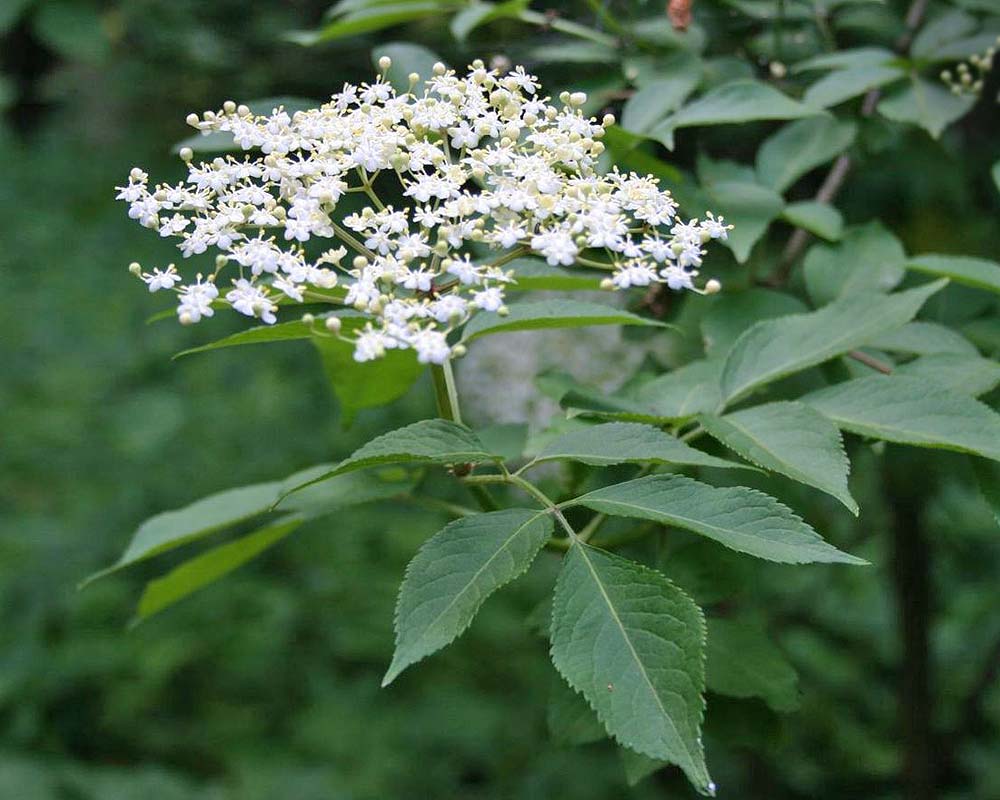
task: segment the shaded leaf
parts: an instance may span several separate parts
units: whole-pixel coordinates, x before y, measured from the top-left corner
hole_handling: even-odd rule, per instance
[[[804,102],[818,108],[828,108],[864,94],[869,91],[903,79],[907,74],[895,66],[869,65],[832,71],[811,85],[804,95]]]
[[[297,529],[305,519],[301,517],[287,517],[231,542],[213,548],[181,564],[163,576],[149,582],[146,586],[138,605],[135,622],[141,621],[176,603],[201,588],[223,577],[249,561]]]
[[[554,593],[551,638],[551,660],[568,683],[585,697],[611,735],[623,745],[645,755],[679,765],[697,789],[711,794],[711,782],[705,765],[700,733],[703,711],[705,622],[697,605],[658,572],[576,541],[565,557]]]
[[[396,611],[396,646],[392,661],[381,683],[387,686],[407,667],[447,645],[464,632],[487,597],[499,588],[525,572],[552,533],[552,519],[547,511],[523,509],[507,509],[463,518],[451,523],[424,544],[410,563],[400,590]]]
[[[430,1],[428,2],[407,2],[389,3],[366,7],[347,13],[316,31],[296,31],[286,34],[285,38],[295,43],[307,46],[380,30],[407,22],[439,15],[451,9],[451,4]]]
[[[600,290],[601,275],[595,275],[592,271],[574,270],[549,265],[543,259],[519,258],[505,265],[504,269],[512,271],[515,283],[507,285],[507,291],[527,291],[548,290],[559,291]]]
[[[908,86],[882,99],[878,106],[879,113],[892,121],[915,124],[921,126],[934,138],[938,138],[946,127],[967,113],[975,103],[975,98],[971,96],[958,96],[938,83],[914,76]]]
[[[783,192],[811,170],[831,160],[844,151],[853,143],[857,133],[857,125],[853,122],[837,120],[822,116],[817,116],[796,121],[784,126],[766,140],[757,151],[756,167],[759,180],[779,192]]]
[[[823,305],[837,298],[852,294],[887,292],[897,286],[904,276],[905,251],[899,240],[877,221],[849,228],[837,245],[816,244],[806,254],[803,266],[807,289],[813,302],[818,305]]]
[[[715,693],[738,698],[759,697],[777,712],[795,711],[799,707],[798,678],[797,673],[759,625],[749,619],[731,619],[709,618],[707,622],[707,688]]]
[[[732,251],[738,262],[745,263],[753,246],[766,232],[769,225],[784,210],[784,200],[773,190],[754,183],[736,182],[715,182],[705,188],[715,211],[735,226],[723,243]]]
[[[671,68],[665,69],[657,78],[644,82],[636,92],[624,104],[621,116],[621,127],[635,134],[646,134],[669,113],[675,111],[697,86],[701,78],[701,65],[698,59],[688,56],[678,61],[672,62]]]
[[[653,475],[598,489],[575,499],[565,505],[581,505],[610,515],[644,519],[689,530],[717,541],[735,550],[769,560],[786,563],[834,562],[860,564],[867,563],[839,550],[826,542],[806,523],[785,506],[770,496],[746,487],[715,487],[678,475]]]
[[[962,355],[978,355],[978,351],[972,343],[954,330],[938,323],[922,321],[914,321],[894,330],[880,334],[866,342],[867,346],[883,351],[908,353],[920,355],[931,355],[943,353],[950,353]]]
[[[795,296],[788,293],[759,288],[741,292],[724,292],[709,299],[710,307],[701,320],[700,326],[706,352],[711,356],[727,352],[745,330],[758,321],[808,311],[807,306]]]
[[[627,785],[631,787],[638,785],[641,781],[658,771],[668,766],[668,762],[648,757],[627,748],[621,747],[619,751]]]
[[[948,353],[924,356],[896,368],[895,374],[933,381],[961,394],[967,394],[974,397],[990,391],[1000,383],[1000,363],[991,359],[982,358],[978,354],[970,355]]]
[[[570,687],[560,675],[554,673],[547,708],[546,720],[548,729],[553,740],[559,744],[574,746],[600,741],[607,738],[606,730],[584,698]],[[551,608],[547,608],[546,628],[551,619]]]
[[[837,427],[815,410],[797,402],[773,402],[719,417],[707,415],[698,418],[709,434],[741,456],[755,464],[826,492],[837,499],[856,515],[859,509],[848,488],[847,479],[850,467]]]

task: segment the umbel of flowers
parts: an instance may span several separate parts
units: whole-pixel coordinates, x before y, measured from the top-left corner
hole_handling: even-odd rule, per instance
[[[718,291],[717,281],[694,285],[709,239],[725,239],[729,226],[708,211],[703,220],[679,218],[676,203],[652,176],[597,171],[605,127],[615,122],[610,115],[599,121],[581,113],[586,94],[563,92],[557,105],[543,95],[537,79],[518,67],[503,75],[476,60],[464,76],[437,64],[428,80],[409,75],[410,90],[399,94],[385,78],[391,62],[385,57],[372,84],[347,85],[319,108],[290,114],[280,106],[264,117],[229,100],[220,111],[189,115],[187,122],[204,133],[225,132],[249,155],[196,162],[189,147],[180,151],[189,173],[183,183],[150,185],[147,173],[135,167],[117,197],[129,204],[129,216],[166,237],[175,237],[185,258],[217,250],[213,271],[188,280],[173,265],[145,272],[137,263],[129,268],[153,290],[171,290],[178,295],[177,315],[182,324],[196,323],[223,305],[271,325],[280,304],[338,300],[368,316],[365,325],[350,335],[357,361],[376,359],[392,348],[412,348],[422,363],[442,363],[455,354],[447,335],[476,313],[505,313],[505,289],[514,278],[503,266],[519,256],[535,253],[552,265],[607,269],[606,289],[665,284],[674,290]],[[347,194],[362,193],[367,204],[360,212],[338,215],[338,205]],[[377,188],[389,186],[402,205],[382,201]],[[332,335],[343,336],[337,316],[325,321]]]

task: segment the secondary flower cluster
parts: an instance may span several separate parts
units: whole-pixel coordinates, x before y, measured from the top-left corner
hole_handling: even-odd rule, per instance
[[[992,68],[998,45],[1000,45],[1000,36],[998,36],[995,43],[982,52],[971,55],[966,61],[959,62],[956,67],[956,75],[950,70],[945,70],[940,73],[940,77],[953,93],[959,96],[978,96],[982,91],[987,76]],[[971,71],[974,67],[976,74]]]
[[[117,197],[129,204],[129,216],[166,237],[177,237],[184,258],[218,249],[214,272],[185,283],[174,265],[146,272],[136,263],[131,268],[152,290],[172,290],[178,293],[180,322],[195,323],[224,305],[271,324],[280,303],[341,302],[367,314],[370,321],[351,335],[357,361],[371,360],[394,348],[413,348],[421,362],[442,363],[454,353],[447,336],[477,311],[505,313],[504,290],[514,277],[502,267],[520,255],[536,254],[552,265],[607,269],[611,289],[663,283],[674,289],[718,290],[715,280],[700,289],[693,284],[710,239],[725,239],[729,226],[709,212],[704,220],[681,220],[674,199],[650,176],[597,171],[608,116],[599,122],[580,111],[587,95],[563,92],[557,105],[541,95],[538,80],[520,67],[502,75],[477,61],[461,76],[439,64],[426,82],[411,74],[409,91],[398,94],[384,76],[391,63],[383,58],[375,81],[357,86],[347,84],[322,107],[292,114],[280,107],[263,116],[228,101],[220,111],[188,116],[188,123],[204,133],[225,132],[249,155],[195,163],[191,149],[181,150],[189,170],[185,182],[150,186],[147,174],[136,167]],[[328,327],[342,337],[335,317],[328,319]],[[231,287],[220,288],[224,272]]]

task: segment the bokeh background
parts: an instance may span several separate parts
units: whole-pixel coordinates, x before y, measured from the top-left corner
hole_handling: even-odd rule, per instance
[[[285,42],[281,33],[317,24],[326,2],[1,0],[0,5],[0,341],[2,345],[0,458],[0,797],[4,800],[321,800],[347,798],[640,798],[693,796],[670,771],[626,790],[618,756],[608,744],[569,748],[549,737],[544,714],[554,675],[529,617],[553,579],[554,559],[490,601],[464,639],[387,690],[377,688],[392,647],[392,606],[404,564],[444,518],[406,505],[368,506],[312,524],[255,563],[133,630],[126,627],[143,582],[165,566],[144,566],[77,591],[79,580],[115,559],[138,522],[222,488],[275,478],[343,454],[374,434],[433,411],[426,383],[389,408],[363,412],[346,431],[309,345],[299,343],[233,350],[170,361],[175,352],[242,327],[228,316],[194,330],[146,320],[163,306],[125,272],[128,262],[164,263],[175,251],[127,219],[112,190],[139,163],[159,180],[182,175],[171,145],[188,135],[183,116],[234,99],[289,95],[323,98],[345,81],[369,76],[371,47],[396,31],[309,49]],[[801,703],[797,712],[779,715],[757,702],[710,698],[707,749],[724,796],[746,798],[900,798],[902,656],[891,548],[900,515],[915,515],[929,545],[923,553],[933,692],[928,709],[941,751],[943,798],[1000,798],[1000,624],[996,577],[1000,572],[1000,536],[961,459],[898,451],[899,484],[889,491],[865,481],[865,452],[856,453],[852,486],[865,512],[857,523],[818,505],[813,518],[874,563],[872,570],[784,569],[732,560],[710,548],[701,559],[705,574],[680,576],[704,602],[714,581],[737,582],[758,598],[774,637],[800,673]],[[988,108],[962,124],[984,131],[949,149],[917,132],[850,184],[844,207],[852,222],[882,216],[912,249],[995,255],[1000,200],[984,173],[997,156],[996,111]],[[526,63],[517,25],[475,35],[455,59],[501,55]],[[934,313],[959,321],[987,297],[959,292]],[[559,85],[569,74],[599,83],[602,65],[576,64],[542,73]],[[405,34],[432,46],[448,37],[431,21]],[[542,340],[551,351],[538,367],[567,362],[565,340]],[[696,150],[687,144],[676,157],[692,164]]]

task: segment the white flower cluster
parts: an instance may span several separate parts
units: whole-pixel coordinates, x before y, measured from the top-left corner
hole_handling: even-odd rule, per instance
[[[177,237],[185,258],[217,248],[215,272],[184,285],[174,266],[145,273],[137,263],[130,268],[154,291],[168,288],[178,293],[180,322],[195,323],[222,305],[273,324],[279,303],[341,302],[369,315],[368,323],[351,335],[357,361],[375,359],[391,348],[413,348],[421,362],[442,363],[454,354],[447,335],[479,311],[505,314],[504,288],[513,278],[502,266],[518,256],[536,253],[552,265],[608,269],[608,289],[664,283],[674,290],[718,291],[715,280],[698,290],[693,283],[710,239],[725,239],[729,226],[709,213],[704,221],[679,219],[675,202],[652,176],[597,171],[607,117],[601,122],[583,115],[584,93],[563,93],[557,106],[541,95],[538,80],[519,67],[501,76],[476,60],[462,77],[438,64],[418,94],[419,76],[410,75],[410,91],[398,94],[384,76],[391,62],[382,58],[380,75],[370,84],[347,85],[321,108],[291,114],[279,107],[265,117],[228,101],[220,111],[188,116],[188,123],[204,133],[227,132],[238,146],[260,154],[195,163],[190,149],[181,150],[189,170],[186,182],[150,187],[147,174],[136,167],[117,197],[129,204],[129,216],[166,237]],[[344,212],[345,197],[356,193],[365,204],[360,211]],[[339,246],[309,255],[318,240],[334,240]],[[228,291],[216,287],[225,270],[233,273]],[[326,327],[340,337],[339,319],[330,316]],[[354,253],[348,265],[341,265],[349,247]]]
[[[950,70],[945,70],[940,73],[941,79],[955,95],[978,97],[981,93],[989,72],[991,71],[1000,41],[999,35],[994,43],[983,52],[972,54],[968,59],[957,64],[955,74]],[[971,71],[974,67],[976,74]],[[1000,94],[997,101],[1000,102]]]

